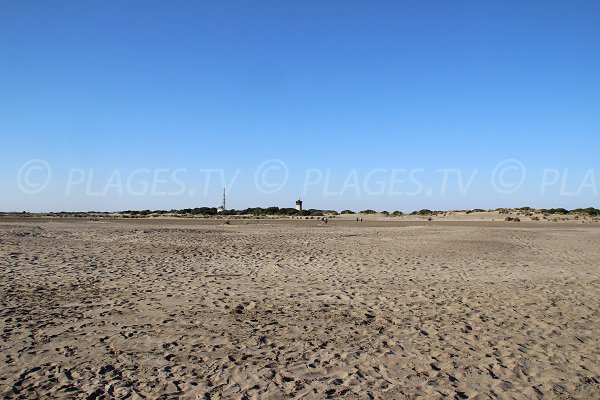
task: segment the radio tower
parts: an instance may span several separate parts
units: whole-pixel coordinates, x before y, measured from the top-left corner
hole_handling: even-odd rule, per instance
[[[226,210],[226,196],[225,187],[223,190],[223,194],[222,203],[221,205],[217,207],[217,212],[220,213]]]

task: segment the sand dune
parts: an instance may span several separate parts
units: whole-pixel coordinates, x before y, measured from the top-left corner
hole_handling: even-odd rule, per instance
[[[387,226],[290,221],[283,223],[212,225],[169,221],[53,222],[49,221],[0,222],[0,395],[6,398],[73,397],[78,398],[327,398],[489,398],[518,399],[533,398],[588,399],[600,397],[600,230],[597,226],[525,225],[501,223],[496,226],[469,224]]]

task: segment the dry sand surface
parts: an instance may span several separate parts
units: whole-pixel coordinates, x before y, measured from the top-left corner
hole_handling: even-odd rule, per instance
[[[0,219],[0,396],[7,398],[73,397],[78,398],[328,398],[536,398],[585,399],[600,398],[600,227],[591,225],[529,225],[508,223],[390,224],[290,220],[282,223],[238,221],[229,225],[168,220],[103,222]]]

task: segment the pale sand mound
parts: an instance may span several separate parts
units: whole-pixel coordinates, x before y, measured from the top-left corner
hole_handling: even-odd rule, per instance
[[[600,397],[600,229],[592,227],[477,226],[358,227],[296,223],[267,225],[195,226],[191,224],[130,222],[92,223],[88,222],[0,223],[0,396],[7,398],[67,397],[86,398],[282,398],[286,397],[403,398],[535,398],[588,399]]]

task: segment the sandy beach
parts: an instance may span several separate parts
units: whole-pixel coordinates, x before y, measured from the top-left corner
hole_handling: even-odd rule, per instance
[[[177,398],[204,399],[347,398],[408,399],[416,398],[525,399],[535,398],[600,399],[600,224],[523,223],[462,221],[432,223],[409,221],[388,224],[376,221],[331,220],[327,225],[317,220],[250,221],[126,220],[0,219],[0,395],[4,398]]]

